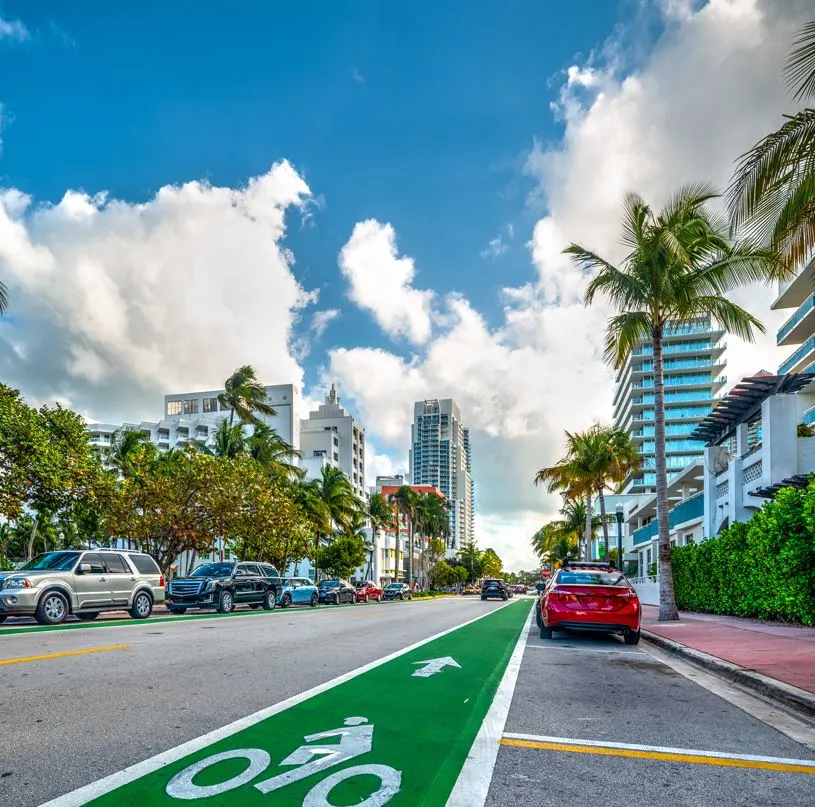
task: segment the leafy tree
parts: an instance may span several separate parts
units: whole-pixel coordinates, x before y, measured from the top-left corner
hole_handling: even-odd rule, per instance
[[[414,580],[414,524],[418,499],[417,493],[409,485],[402,485],[392,496],[392,501],[396,511],[406,521],[408,533],[408,583],[412,588]],[[400,543],[399,528],[399,518],[397,518],[397,532],[396,541],[398,547]]]
[[[764,138],[740,158],[728,195],[732,232],[742,230],[762,242],[768,242],[781,252],[788,266],[794,268],[809,260],[815,251],[815,109],[809,106],[789,117],[781,127]],[[787,63],[787,79],[797,101],[810,101],[815,94],[815,22],[809,22],[799,33]]]
[[[482,568],[482,575],[486,577],[497,577],[502,574],[503,564],[500,558],[493,549],[487,548],[483,553],[481,558]]]
[[[360,537],[343,535],[335,540],[330,544],[319,549],[316,560],[318,567],[324,570],[331,576],[342,578],[348,578],[353,571],[364,564],[366,551],[364,542]]]
[[[245,365],[236,369],[224,384],[224,391],[218,395],[218,399],[221,406],[230,410],[229,426],[233,425],[236,413],[240,423],[258,424],[263,421],[257,415],[273,416],[277,413],[267,401],[268,395],[262,383],[257,379],[254,368],[250,365]]]
[[[459,582],[459,575],[456,570],[443,560],[441,560],[433,566],[430,577],[431,583],[431,588],[437,589],[452,586]]]
[[[734,288],[755,282],[781,278],[790,275],[771,250],[757,248],[748,243],[732,244],[705,206],[716,195],[707,185],[684,186],[657,214],[637,194],[626,196],[622,240],[630,251],[619,266],[575,243],[565,250],[583,271],[597,272],[586,288],[585,303],[589,306],[599,294],[606,296],[618,313],[608,321],[605,344],[607,360],[619,368],[624,365],[634,348],[643,341],[650,341],[653,347],[655,418],[655,467],[659,532],[660,620],[678,619],[672,580],[668,521],[663,364],[663,336],[687,321],[712,320],[748,342],[752,340],[755,329],[763,329],[758,319],[727,297]]]
[[[151,442],[149,436],[140,430],[132,427],[124,427],[115,431],[112,437],[111,444],[104,454],[109,465],[123,477],[129,476],[132,470],[132,465],[136,456],[140,453],[155,454],[157,450],[155,445]]]
[[[258,464],[268,472],[276,476],[291,478],[295,476],[299,470],[297,466],[293,464],[295,458],[302,456],[300,452],[284,440],[275,429],[264,423],[254,425],[252,433],[245,441],[247,452]]]
[[[470,583],[482,576],[482,555],[474,541],[469,541],[462,546],[458,553],[458,557],[462,565],[467,569],[468,575],[467,579]]]

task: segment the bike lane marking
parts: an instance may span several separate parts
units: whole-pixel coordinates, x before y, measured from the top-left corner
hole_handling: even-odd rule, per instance
[[[225,804],[321,807],[339,804],[443,807],[470,750],[516,646],[519,628],[526,637],[529,611],[522,603],[508,603],[215,731],[47,803],[44,807],[151,805]],[[434,658],[453,657],[460,667],[447,667],[439,674],[422,678],[412,677],[416,662]]]

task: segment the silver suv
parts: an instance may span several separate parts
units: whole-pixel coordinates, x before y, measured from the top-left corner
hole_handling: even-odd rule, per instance
[[[93,620],[104,610],[127,610],[135,620],[149,617],[154,604],[165,600],[165,581],[153,557],[140,552],[101,549],[97,550],[66,550],[41,554],[14,571],[0,573],[0,624],[9,616],[33,616],[40,624],[51,625],[62,623],[71,612],[81,620]]]

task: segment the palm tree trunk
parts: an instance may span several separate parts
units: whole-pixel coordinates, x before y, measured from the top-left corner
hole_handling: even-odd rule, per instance
[[[408,550],[409,554],[408,563],[408,582],[412,591],[414,581],[413,577],[414,573],[413,564],[414,539],[412,519],[408,518]]]
[[[671,557],[671,547],[669,537],[669,521],[667,497],[667,478],[665,448],[665,426],[662,331],[661,327],[654,327],[652,333],[654,368],[655,428],[655,465],[657,500],[659,589],[660,599],[659,621],[678,620],[672,576]]]
[[[396,529],[395,546],[394,575],[393,582],[399,582],[399,557],[400,535],[400,514],[397,512],[395,516]]]
[[[608,561],[609,554],[609,535],[605,504],[603,488],[599,488],[598,491],[599,504],[603,530],[604,546],[605,553],[603,558]],[[618,564],[621,563],[621,559],[618,559]],[[617,567],[621,569],[623,567],[619,566]]]
[[[591,549],[591,541],[592,537],[591,533],[592,511],[591,493],[586,495],[585,509],[586,513],[586,517],[584,535],[584,560],[589,562],[592,558]]]
[[[37,533],[38,517],[35,517],[33,522],[27,549],[27,560],[31,560],[33,557],[34,545]]]

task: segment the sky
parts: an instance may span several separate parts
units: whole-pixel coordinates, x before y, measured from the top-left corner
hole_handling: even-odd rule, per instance
[[[165,392],[217,388],[236,366],[251,362],[265,383],[299,385],[305,412],[334,382],[345,406],[367,426],[369,475],[406,471],[413,401],[453,396],[471,429],[479,546],[495,548],[509,570],[536,566],[528,538],[558,511],[559,501],[531,484],[535,471],[558,460],[565,433],[610,420],[614,376],[601,357],[606,305],[582,306],[586,278],[561,253],[574,240],[616,261],[624,255],[618,236],[623,194],[634,190],[657,208],[685,182],[705,180],[726,188],[736,158],[798,108],[783,84],[783,65],[796,29],[813,17],[810,0],[470,0],[390,2],[340,0],[319,6],[252,0],[228,9],[216,3],[0,0],[0,276],[10,289],[9,311],[0,321],[0,382],[19,388],[31,403],[58,401],[105,423],[159,418]],[[775,370],[785,355],[774,344],[774,332],[790,312],[768,310],[776,291],[758,286],[734,293],[767,327],[754,346],[728,336],[728,383],[761,369]]]

